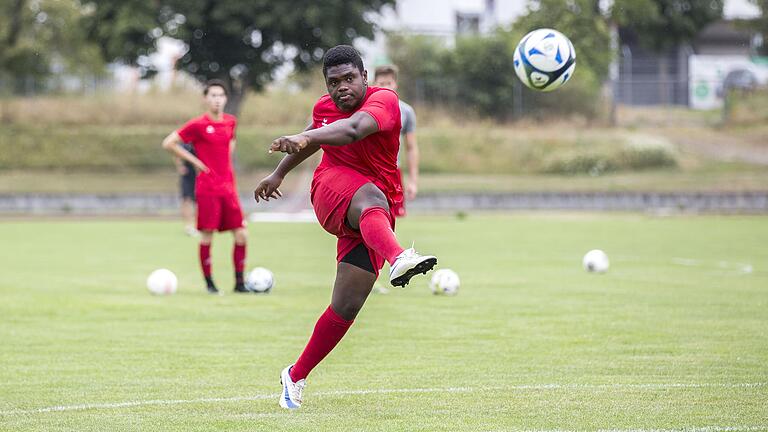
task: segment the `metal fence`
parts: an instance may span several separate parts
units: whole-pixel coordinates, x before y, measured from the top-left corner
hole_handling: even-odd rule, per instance
[[[579,211],[637,211],[734,214],[739,213],[768,213],[768,191],[756,192],[692,192],[680,193],[626,192],[536,192],[500,193],[425,193],[409,204],[409,211],[424,212],[479,211],[496,210],[556,210]],[[97,215],[122,214],[149,215],[175,213],[179,207],[178,197],[174,194],[121,194],[99,195],[73,194],[23,194],[19,195],[0,195],[0,214],[77,215]],[[298,196],[298,202],[289,204],[273,201],[256,206],[252,196],[243,194],[240,198],[246,211],[297,213],[310,208],[309,196]]]

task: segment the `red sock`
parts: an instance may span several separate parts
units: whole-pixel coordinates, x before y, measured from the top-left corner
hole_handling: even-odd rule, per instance
[[[233,251],[233,260],[234,268],[236,273],[242,273],[244,270],[246,258],[246,244],[234,244]]]
[[[370,207],[363,211],[360,217],[359,226],[365,245],[387,260],[391,265],[395,258],[404,250],[399,244],[392,228],[388,211],[381,207]]]
[[[204,277],[209,278],[211,275],[211,265],[210,250],[211,244],[203,244],[201,243],[199,247],[199,257],[202,270]]]
[[[354,321],[349,321],[344,319],[334,312],[330,305],[317,321],[313,332],[303,352],[290,371],[290,377],[295,382],[305,378],[315,366],[327,356],[343,337]]]

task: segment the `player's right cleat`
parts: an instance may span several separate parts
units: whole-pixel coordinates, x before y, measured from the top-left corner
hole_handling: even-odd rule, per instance
[[[433,269],[437,262],[437,257],[428,255],[424,256],[420,255],[412,248],[405,250],[398,255],[390,268],[390,283],[394,286],[405,287],[409,282],[412,277],[418,274],[424,274]]]
[[[251,294],[254,292],[246,288],[245,283],[237,283],[234,288],[233,291],[236,293],[247,294]]]
[[[214,282],[212,277],[210,276],[209,276],[205,278],[207,291],[210,294],[215,295],[219,295],[220,293]]]
[[[289,373],[293,365],[290,365],[281,371],[281,377],[282,391],[279,402],[280,406],[287,409],[296,409],[300,408],[302,401],[302,393],[306,383],[306,379],[301,379],[294,383],[291,378]]]

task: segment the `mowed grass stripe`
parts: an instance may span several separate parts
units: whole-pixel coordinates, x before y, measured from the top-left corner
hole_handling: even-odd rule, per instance
[[[367,431],[680,430],[705,427],[753,427],[768,424],[768,332],[768,217],[653,217],[635,214],[530,213],[513,215],[411,216],[398,222],[397,231],[402,243],[439,257],[440,266],[458,271],[463,283],[457,297],[431,296],[425,277],[387,295],[373,295],[343,341],[311,375],[301,411],[289,413],[278,408],[279,371],[299,355],[318,316],[328,304],[335,267],[335,240],[315,224],[250,224],[248,267],[264,266],[276,273],[276,289],[267,296],[232,295],[231,235],[216,235],[213,248],[214,274],[225,296],[208,297],[200,280],[195,241],[183,235],[181,222],[156,220],[0,221],[0,264],[0,431],[207,431],[216,430]],[[181,280],[178,294],[167,297],[151,297],[144,286],[148,273],[159,267],[170,268]],[[608,252],[612,268],[604,275],[587,274],[581,267],[582,254],[597,247]],[[67,407],[127,403],[145,405],[92,409]],[[750,264],[754,271],[746,273],[720,262]],[[696,260],[701,266],[681,265],[678,259]],[[71,410],[17,414],[58,407]]]
[[[312,397],[327,397],[369,395],[397,393],[460,393],[507,391],[560,390],[564,389],[583,390],[595,389],[620,391],[631,389],[653,390],[676,389],[721,388],[744,388],[765,387],[768,383],[739,383],[735,384],[713,383],[678,383],[666,384],[653,384],[538,384],[486,387],[478,388],[459,387],[437,388],[383,389],[335,391],[320,392],[311,394]],[[276,399],[280,393],[247,396],[167,400],[128,401],[111,403],[91,403],[46,407],[28,410],[0,411],[0,415],[11,416],[53,412],[128,408],[140,406],[161,405],[173,405],[184,404],[253,401],[267,399]]]

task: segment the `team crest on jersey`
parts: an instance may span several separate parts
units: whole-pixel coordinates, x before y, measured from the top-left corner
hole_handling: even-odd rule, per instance
[[[214,127],[212,125],[208,125],[206,128],[206,132],[209,134],[213,134],[215,131]]]
[[[327,118],[323,118],[321,126],[325,126],[328,125],[328,120]]]

